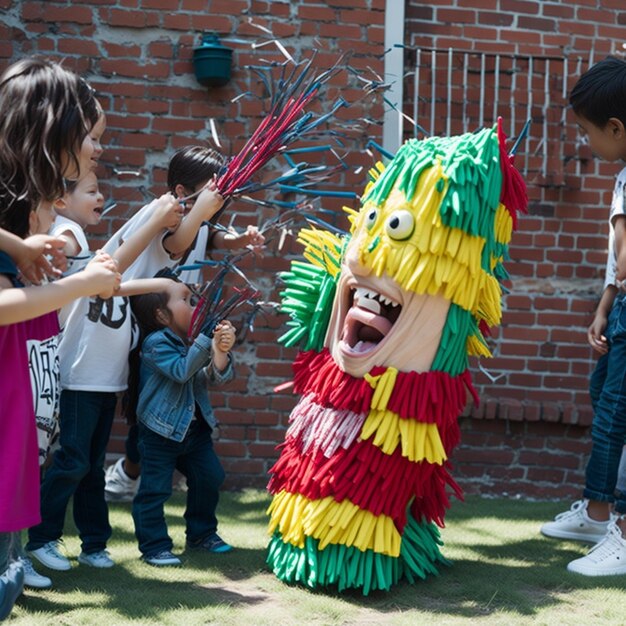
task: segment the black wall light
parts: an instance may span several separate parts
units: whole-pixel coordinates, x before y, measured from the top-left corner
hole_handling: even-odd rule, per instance
[[[193,50],[193,63],[195,76],[199,83],[205,86],[214,87],[222,86],[228,83],[231,77],[231,63],[233,50],[221,44],[216,33],[206,33],[202,35],[201,44]]]

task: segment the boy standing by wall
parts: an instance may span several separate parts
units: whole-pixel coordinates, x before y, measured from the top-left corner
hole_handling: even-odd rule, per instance
[[[626,189],[626,166],[617,176],[611,205],[609,246],[604,290],[593,321],[588,330],[588,342],[601,355],[590,380],[590,393],[594,414],[592,425],[592,450],[586,469],[586,482],[582,500],[573,504],[570,510],[557,516],[554,521],[544,524],[541,529],[542,534],[552,537],[597,542],[587,555],[568,564],[568,570],[589,576],[626,574],[626,492],[616,491],[619,463],[626,435],[626,209],[624,196]],[[626,159],[626,61],[613,57],[607,57],[582,75],[570,93],[570,103],[580,129],[586,135],[594,155],[611,162]]]

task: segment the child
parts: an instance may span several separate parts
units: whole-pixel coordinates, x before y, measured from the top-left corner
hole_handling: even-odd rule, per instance
[[[68,570],[71,562],[57,549],[62,535],[66,511],[70,498],[74,500],[74,519],[82,541],[82,551],[78,558],[80,563],[99,568],[113,567],[114,563],[106,551],[106,545],[111,533],[104,493],[104,457],[116,406],[118,392],[125,390],[127,383],[127,357],[131,344],[131,323],[127,297],[115,297],[107,300],[82,298],[63,310],[60,315],[63,331],[59,347],[60,374],[62,391],[60,401],[60,447],[43,479],[41,493],[42,522],[29,530],[28,551],[50,569]],[[99,220],[101,199],[94,174],[89,173],[74,185],[69,185],[67,192],[54,204],[59,215],[52,229],[52,235],[66,237],[68,253],[80,257],[89,256],[89,249],[83,229]],[[142,250],[164,231],[177,229],[181,217],[178,202],[169,194],[155,201],[149,216],[134,233],[111,253],[121,274],[133,263]],[[104,130],[105,121],[102,112],[98,121],[100,135]]]
[[[183,283],[171,280],[166,292],[132,297],[132,308],[143,334],[137,414],[139,422],[138,441],[142,465],[142,480],[133,503],[133,515],[139,547],[145,561],[156,566],[179,565],[181,560],[172,553],[173,542],[168,535],[163,506],[171,494],[174,471],[178,469],[187,479],[188,490],[185,514],[187,545],[215,552],[225,552],[232,548],[217,535],[216,509],[224,473],[213,448],[211,434],[215,421],[207,390],[207,383],[222,384],[233,378],[231,350],[235,340],[234,327],[228,322],[222,322],[215,328],[212,338],[202,332],[190,346],[187,335],[193,311],[191,290]]]
[[[587,555],[568,563],[568,570],[589,576],[597,576],[626,573],[626,492],[615,493],[619,462],[626,435],[626,293],[623,288],[626,277],[626,209],[624,195],[626,188],[626,167],[617,176],[609,218],[610,236],[605,285],[593,322],[588,330],[588,342],[601,355],[590,381],[590,392],[594,414],[592,426],[592,449],[586,470],[586,484],[582,500],[573,504],[570,510],[557,516],[554,521],[543,525],[541,531],[545,536],[598,542]],[[570,93],[570,102],[580,129],[588,138],[591,148],[596,155],[608,161],[626,160],[626,61],[613,57],[607,57],[582,75]],[[610,511],[613,503],[616,516]]]
[[[259,233],[256,227],[249,225],[244,233],[228,232],[214,227],[203,219],[202,214],[197,212],[197,199],[191,198],[185,202],[184,209],[187,214],[184,221],[191,229],[196,228],[197,234],[191,245],[185,250],[181,245],[177,249],[179,265],[191,264],[203,259],[214,249],[241,249],[250,246],[258,254],[265,241],[263,235]],[[205,186],[218,175],[226,161],[218,152],[204,146],[189,146],[179,150],[172,156],[168,168],[168,189],[180,199],[192,195]],[[137,445],[137,429],[135,423],[135,416],[128,416],[130,426],[125,444],[125,456],[109,467],[106,473],[105,495],[108,501],[132,501],[139,487],[140,461]],[[202,283],[202,269],[184,270],[179,276],[182,282],[193,284]]]
[[[120,278],[111,258],[99,256],[82,272],[43,286],[24,287],[18,280],[17,266],[6,253],[0,251],[0,360],[11,367],[11,376],[0,379],[0,403],[3,408],[0,423],[0,605],[0,620],[7,616],[21,591],[24,578],[24,565],[18,557],[20,551],[19,530],[39,522],[39,476],[37,439],[28,365],[27,341],[45,339],[56,320],[56,310],[77,297],[100,294],[108,298],[119,285]],[[63,177],[76,177],[95,166],[99,153],[90,132],[97,119],[98,109],[92,90],[82,79],[58,65],[42,59],[24,59],[8,67],[0,78],[0,228],[18,237],[26,237],[30,226],[34,208],[40,206],[40,217],[50,208],[50,202],[63,191]],[[39,264],[35,276],[46,266]]]

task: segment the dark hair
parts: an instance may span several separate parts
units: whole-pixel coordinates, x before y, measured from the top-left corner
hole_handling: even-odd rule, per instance
[[[609,56],[594,65],[580,77],[570,94],[569,101],[574,112],[600,128],[604,128],[611,117],[618,118],[626,127],[626,61],[613,56]]]
[[[157,292],[132,296],[129,298],[132,311],[140,329],[141,339],[143,339],[153,332],[163,329],[167,326],[156,318],[158,311],[166,309],[169,301],[169,295],[165,292]]]
[[[39,57],[22,59],[8,67],[0,77],[0,226],[20,236],[28,234],[29,213],[42,201],[53,201],[64,193],[63,165],[69,160],[78,168],[78,156],[82,142],[102,113],[91,87],[80,77],[58,64]]]
[[[163,329],[167,326],[157,319],[157,311],[166,309],[169,302],[169,295],[165,292],[150,293],[137,295],[129,297],[132,314],[138,325],[140,333],[138,344],[129,354],[129,369],[128,388],[122,399],[122,410],[129,424],[136,423],[136,413],[139,397],[140,359],[141,347],[144,339],[153,332]],[[170,272],[159,271],[155,277],[166,277],[176,281],[178,279]]]
[[[170,191],[174,192],[176,186],[180,184],[191,191],[195,191],[198,185],[205,182],[219,173],[226,163],[225,158],[218,152],[210,148],[202,146],[187,146],[177,151],[172,157],[169,163],[168,170],[167,184]]]

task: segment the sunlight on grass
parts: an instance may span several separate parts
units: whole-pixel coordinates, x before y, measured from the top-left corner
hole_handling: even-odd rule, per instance
[[[108,549],[118,565],[110,570],[95,570],[75,563],[81,546],[68,513],[65,549],[75,566],[68,572],[44,572],[53,578],[54,590],[25,592],[7,623],[12,625],[91,626],[157,625],[188,626],[215,624],[222,626],[361,625],[414,626],[418,624],[440,625],[473,624],[499,625],[554,624],[622,624],[626,577],[590,579],[566,572],[567,562],[584,554],[587,548],[583,544],[550,540],[539,535],[540,524],[569,507],[569,503],[541,503],[516,500],[468,498],[466,503],[454,503],[442,530],[443,552],[452,565],[441,567],[439,575],[412,585],[403,582],[387,593],[378,592],[366,597],[354,591],[338,595],[333,589],[315,591],[283,584],[266,570],[267,520],[265,512],[271,498],[260,489],[224,494],[219,505],[220,534],[236,547],[232,553],[217,555],[185,550],[184,493],[176,493],[165,511],[176,554],[182,554],[182,568],[153,568],[139,560],[129,503],[111,506],[112,539]]]

